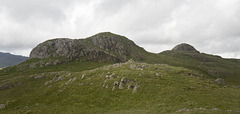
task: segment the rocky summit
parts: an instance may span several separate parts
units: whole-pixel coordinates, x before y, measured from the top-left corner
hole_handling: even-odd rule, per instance
[[[177,51],[183,51],[194,52],[198,52],[199,54],[199,51],[198,51],[192,46],[186,43],[182,43],[178,45],[173,48],[172,50]]]
[[[33,49],[30,54],[30,58],[39,58],[60,57],[64,57],[72,59],[82,58],[86,58],[88,60],[95,60],[106,61],[121,62],[129,60],[131,58],[135,58],[139,60],[144,60],[145,58],[143,54],[147,52],[142,48],[138,46],[132,41],[123,36],[118,35],[108,32],[103,32],[105,33],[100,33],[85,39],[77,39],[59,38],[46,41],[40,44]]]

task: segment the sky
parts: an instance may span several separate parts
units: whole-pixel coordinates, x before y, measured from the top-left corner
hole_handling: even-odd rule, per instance
[[[72,39],[85,38],[101,32],[111,32],[125,36],[150,52],[158,53],[166,50],[170,50],[176,45],[182,43],[188,43],[192,45],[201,52],[210,54],[219,55],[225,58],[240,58],[240,0],[0,0],[0,52],[8,52],[19,55],[29,56],[31,50],[40,43],[46,40],[56,38],[74,38]]]

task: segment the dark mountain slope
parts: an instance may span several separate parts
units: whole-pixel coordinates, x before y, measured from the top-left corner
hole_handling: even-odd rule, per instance
[[[9,53],[4,53],[0,52],[0,68],[5,67],[6,67],[18,64],[27,60],[28,58],[29,57],[25,57],[17,55],[13,55]]]

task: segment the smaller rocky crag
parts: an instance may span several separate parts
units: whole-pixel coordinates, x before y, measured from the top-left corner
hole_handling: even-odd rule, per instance
[[[192,46],[186,43],[182,43],[176,46],[171,50],[176,51],[183,51],[194,52],[199,53],[199,51],[198,51]]]

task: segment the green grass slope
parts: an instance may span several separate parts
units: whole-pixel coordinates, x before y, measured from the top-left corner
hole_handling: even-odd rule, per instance
[[[202,53],[198,53],[183,51],[165,51],[157,55],[158,57],[157,56],[158,59],[157,60],[155,56],[152,60],[153,60],[157,63],[163,63],[179,67],[183,67],[198,71],[204,74],[209,78],[215,79],[218,78],[224,78],[227,84],[229,84],[240,85],[240,61],[236,59],[225,59],[218,56],[211,55]]]
[[[0,83],[1,87],[0,94],[0,104],[4,104],[5,108],[0,109],[0,113],[110,113],[192,113],[240,113],[240,88],[233,86],[225,86],[217,85],[213,80],[206,78],[206,74],[181,67],[175,67],[163,64],[151,64],[136,62],[116,63],[116,64],[92,62],[82,62],[74,61],[65,64],[53,66],[47,66],[46,68],[36,67],[28,70],[16,71],[20,68],[4,69],[0,71]],[[22,65],[30,63],[31,61],[22,64]],[[23,72],[21,73],[16,74],[16,72]],[[55,67],[51,71],[51,67]]]

